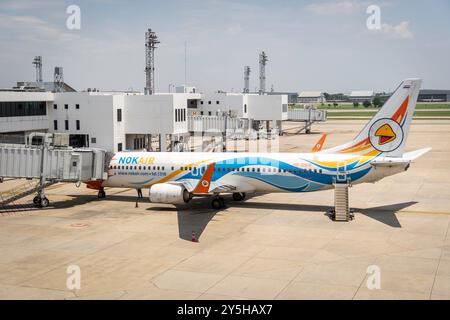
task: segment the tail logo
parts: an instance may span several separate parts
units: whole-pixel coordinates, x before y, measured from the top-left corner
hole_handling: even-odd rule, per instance
[[[202,182],[201,183],[203,187],[207,188],[209,186],[209,182],[206,180],[202,180]]]
[[[375,132],[375,136],[379,137],[379,142],[378,140],[379,145],[382,145],[392,141],[395,140],[396,136],[395,132],[394,132],[389,124],[384,124]]]
[[[375,149],[382,152],[390,152],[396,150],[402,143],[404,135],[402,127],[395,121],[391,119],[387,118],[383,118],[374,122],[371,127],[369,131],[369,138],[370,142]]]

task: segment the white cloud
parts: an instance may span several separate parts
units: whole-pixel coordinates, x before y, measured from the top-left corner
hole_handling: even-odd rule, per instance
[[[396,25],[390,25],[385,23],[381,25],[381,30],[382,32],[390,37],[400,39],[410,39],[414,38],[414,34],[409,30],[409,22],[407,21],[403,21]]]
[[[27,0],[8,0],[0,4],[0,8],[3,9],[21,11],[28,10],[45,7],[54,6],[62,3],[58,0],[37,0],[33,1]]]
[[[362,10],[366,5],[360,2],[347,0],[342,1],[338,1],[322,3],[319,4],[315,3],[306,6],[305,9],[310,12],[321,15],[346,14],[351,14]]]

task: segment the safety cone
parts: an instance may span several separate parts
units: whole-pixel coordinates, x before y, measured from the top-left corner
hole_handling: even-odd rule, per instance
[[[193,242],[197,242],[195,231],[192,231],[192,235],[191,240]]]

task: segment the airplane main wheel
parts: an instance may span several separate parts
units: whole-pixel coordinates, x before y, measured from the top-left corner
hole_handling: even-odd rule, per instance
[[[213,209],[218,210],[224,207],[225,205],[224,199],[221,197],[217,197],[213,199],[211,203]]]
[[[36,205],[38,205],[40,201],[39,197],[37,196],[36,195],[33,199],[33,203]]]
[[[106,194],[104,190],[99,190],[98,194],[98,198],[105,198],[106,196]]]
[[[45,197],[41,199],[40,202],[40,206],[43,208],[48,207],[49,203],[49,200]]]
[[[241,201],[245,199],[245,193],[233,193],[233,200],[236,201]]]

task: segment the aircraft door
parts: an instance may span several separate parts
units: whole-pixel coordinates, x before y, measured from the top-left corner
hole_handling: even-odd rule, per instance
[[[336,182],[347,182],[347,169],[346,162],[338,162],[337,165],[337,171]]]

